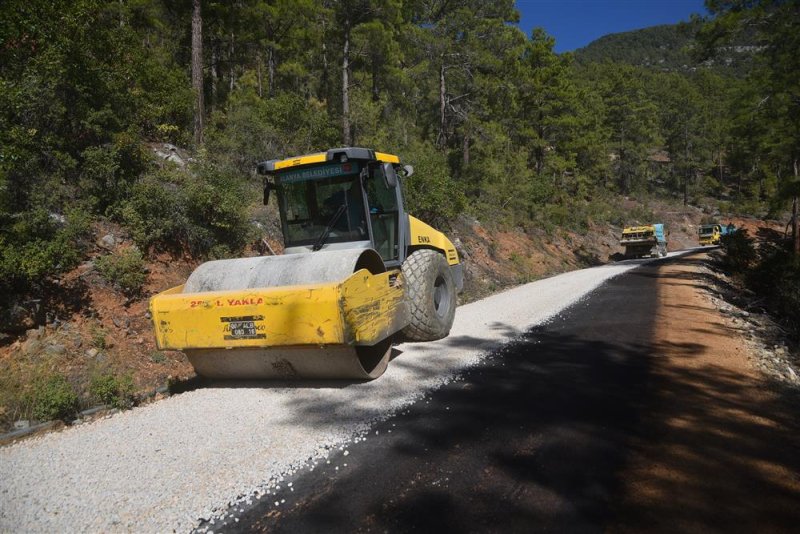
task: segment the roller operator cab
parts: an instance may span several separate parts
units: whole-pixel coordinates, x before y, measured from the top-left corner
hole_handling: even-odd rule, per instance
[[[207,262],[196,269],[184,285],[154,296],[150,304],[159,348],[183,350],[199,375],[220,378],[327,378],[372,379],[383,373],[388,363],[392,337],[399,332],[412,341],[429,341],[447,337],[454,320],[457,293],[463,288],[463,270],[455,246],[445,235],[405,212],[401,182],[414,172],[396,156],[363,148],[347,147],[294,158],[264,161],[257,166],[264,179],[264,203],[277,199],[285,246],[284,255]]]
[[[371,248],[378,252],[387,268],[399,268],[414,250],[422,249],[437,250],[446,260],[458,289],[463,286],[463,271],[455,248],[445,235],[406,213],[400,179],[410,177],[414,170],[409,166],[402,166],[397,156],[362,148],[343,148],[291,159],[266,161],[258,165],[259,174],[265,175],[264,188],[264,202],[268,203],[271,191],[276,193],[280,214],[286,254],[358,248]]]

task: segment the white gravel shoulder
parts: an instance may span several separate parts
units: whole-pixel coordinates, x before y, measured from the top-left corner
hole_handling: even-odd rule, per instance
[[[283,477],[311,467],[336,449],[363,436],[374,422],[384,419],[451,379],[457,372],[480,361],[492,348],[551,318],[611,278],[649,261],[640,259],[575,271],[514,288],[459,308],[450,337],[437,342],[399,345],[400,354],[391,362],[385,375],[373,382],[342,385],[330,383],[280,387],[255,383],[198,389],[98,421],[26,441],[0,449],[0,532],[128,531],[145,532],[187,531],[225,510],[230,504],[267,496],[272,500]]]

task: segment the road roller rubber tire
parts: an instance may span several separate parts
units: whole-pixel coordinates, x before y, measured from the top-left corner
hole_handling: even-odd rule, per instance
[[[456,306],[456,288],[449,265],[443,255],[435,251],[427,249],[421,249],[415,251],[407,258],[402,267],[409,302],[410,322],[402,331],[405,337],[414,341],[430,341],[443,338],[448,335],[453,323]]]

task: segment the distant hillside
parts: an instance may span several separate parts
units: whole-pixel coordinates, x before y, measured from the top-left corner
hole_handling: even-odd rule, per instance
[[[691,51],[695,43],[695,34],[700,25],[699,21],[672,25],[660,25],[633,31],[606,35],[575,51],[576,60],[580,63],[611,61],[652,68],[664,71],[689,71],[702,67],[714,69],[728,75],[743,76],[749,70],[754,47],[743,39],[721,50],[717,57],[703,62],[698,61],[692,57]]]

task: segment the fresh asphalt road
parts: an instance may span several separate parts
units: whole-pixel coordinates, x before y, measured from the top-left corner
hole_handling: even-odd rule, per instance
[[[236,507],[222,524],[204,526],[215,531],[326,532],[451,532],[591,531],[600,530],[611,516],[619,488],[617,476],[630,451],[648,395],[652,352],[649,347],[657,298],[656,277],[646,275],[658,268],[658,261],[612,279],[581,301],[560,314],[558,320],[536,328],[519,340],[498,350],[483,362],[394,417],[372,428],[369,438],[331,456],[328,462],[292,481],[291,503],[276,507],[269,497],[248,508]]]

